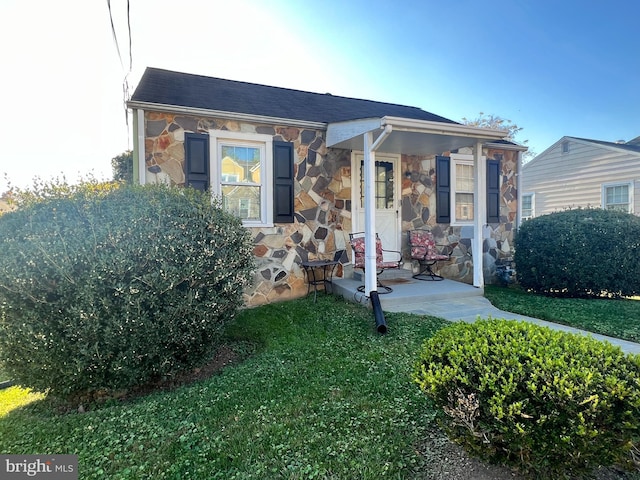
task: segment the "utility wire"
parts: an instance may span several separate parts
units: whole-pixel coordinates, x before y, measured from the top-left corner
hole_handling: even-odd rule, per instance
[[[125,74],[122,87],[123,91],[123,104],[125,117],[125,121],[127,129],[128,146],[130,146],[131,140],[129,130],[129,113],[126,104],[130,97],[129,90],[128,77],[132,70],[133,61],[132,56],[132,40],[130,14],[130,1],[127,0],[127,22],[129,46],[129,68],[127,73]],[[110,23],[113,37],[116,48],[122,69],[125,69],[121,53],[113,19],[113,14],[111,6],[111,1],[107,0],[107,4],[109,12]]]
[[[114,41],[118,55],[122,68],[124,68],[124,67],[118,41],[116,32],[113,20],[113,16],[111,6],[111,1],[107,0],[107,4],[109,12],[110,22]]]

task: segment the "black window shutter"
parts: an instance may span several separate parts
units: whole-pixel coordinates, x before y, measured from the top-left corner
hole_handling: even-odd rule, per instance
[[[437,223],[450,223],[451,219],[450,208],[450,193],[451,189],[450,180],[450,158],[443,156],[436,156],[436,219]]]
[[[210,167],[209,156],[209,135],[205,134],[185,133],[185,184],[198,190],[205,191],[209,189],[209,171]]]
[[[294,166],[293,143],[289,142],[273,141],[274,183],[274,222],[279,223],[294,223]]]
[[[486,195],[487,217],[487,223],[500,223],[500,160],[489,159],[487,162],[487,188]]]

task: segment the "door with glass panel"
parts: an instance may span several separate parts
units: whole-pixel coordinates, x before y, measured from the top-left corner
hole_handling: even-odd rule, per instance
[[[381,239],[384,249],[400,251],[400,241],[399,192],[398,173],[400,161],[398,156],[375,154],[375,213],[376,231]],[[355,154],[354,159],[354,166],[353,170],[356,174],[354,184],[354,223],[353,228],[354,232],[364,231],[364,154]]]

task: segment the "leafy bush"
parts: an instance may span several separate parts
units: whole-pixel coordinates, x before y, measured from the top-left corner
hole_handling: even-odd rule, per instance
[[[526,289],[549,295],[572,297],[585,297],[607,295],[611,297],[633,296],[640,293],[640,218],[630,214],[611,210],[593,209],[575,209],[550,214],[528,220],[521,225],[515,239],[515,260],[520,284]]]
[[[169,375],[203,361],[213,350],[224,322],[232,317],[242,302],[242,291],[249,281],[252,269],[252,253],[248,234],[238,219],[226,213],[207,195],[191,189],[173,189],[162,186],[130,186],[118,188],[112,184],[89,183],[79,186],[41,189],[38,193],[24,196],[19,209],[0,217],[0,357],[5,369],[22,385],[64,396],[73,396],[103,390],[122,390],[163,375]]]
[[[487,460],[512,466],[541,478],[553,478],[584,473],[599,465],[606,466],[625,460],[638,433],[640,413],[640,356],[625,355],[619,348],[590,338],[521,322],[491,319],[470,324],[457,323],[440,331],[425,343],[413,375],[414,380],[427,395],[446,412],[447,428],[450,436],[470,452]]]

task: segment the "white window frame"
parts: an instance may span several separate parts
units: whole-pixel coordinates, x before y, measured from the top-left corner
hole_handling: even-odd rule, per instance
[[[633,181],[627,181],[625,182],[611,182],[602,184],[601,195],[601,204],[603,209],[608,209],[608,205],[606,202],[606,195],[607,189],[620,186],[627,186],[628,190],[628,204],[627,213],[634,213],[634,196],[633,198],[634,186]]]
[[[522,208],[521,215],[521,220],[525,220],[536,217],[535,216],[535,193],[525,193],[522,195],[521,210]],[[525,215],[524,212],[524,199],[525,197],[529,197],[531,198],[531,202],[530,215]]]
[[[249,227],[268,227],[273,226],[273,177],[272,173],[273,159],[273,137],[270,135],[241,132],[234,132],[218,130],[210,130],[210,147],[211,189],[213,195],[222,198],[221,149],[222,144],[258,148],[262,151],[260,166],[260,200],[261,204],[260,213],[260,220],[242,220],[243,225]]]
[[[460,220],[456,218],[456,193],[469,193],[473,195],[474,199],[474,208],[476,203],[475,191],[462,191],[458,192],[456,189],[456,165],[462,164],[465,165],[469,165],[473,167],[474,182],[478,180],[475,178],[477,166],[476,167],[474,160],[474,155],[470,154],[450,154],[450,207],[451,224],[461,226],[470,225],[474,225],[476,212],[474,210],[474,219],[468,220]],[[486,156],[481,156],[479,161],[486,161]],[[486,195],[486,192],[480,192],[480,195]]]

